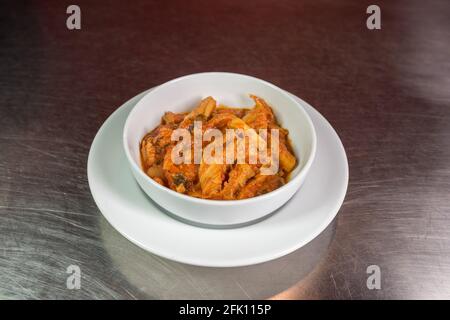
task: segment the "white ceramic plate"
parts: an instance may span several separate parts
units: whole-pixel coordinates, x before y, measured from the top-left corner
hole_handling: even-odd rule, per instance
[[[122,146],[122,131],[127,116],[133,107],[145,93],[142,93],[127,102],[113,113],[101,127],[92,144],[88,160],[88,181],[95,202],[109,223],[125,237],[142,248],[160,256],[180,262],[199,266],[226,267],[242,266],[265,262],[285,255],[301,247],[319,235],[335,217],[344,199],[348,182],[348,165],[345,151],[338,136],[326,119],[307,103],[296,97],[311,117],[315,127],[317,136],[317,146],[316,157],[303,187],[290,201],[266,219],[248,226],[231,229],[209,229],[195,226],[181,222],[168,215],[145,195],[132,176]]]

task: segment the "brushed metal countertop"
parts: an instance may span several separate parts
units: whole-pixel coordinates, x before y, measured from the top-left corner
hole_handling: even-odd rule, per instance
[[[66,1],[25,3],[17,1],[2,1],[0,10],[0,298],[25,299],[90,299],[239,298],[333,299],[450,298],[450,19],[450,3],[446,1],[423,2],[419,1],[378,1],[382,14],[382,30],[370,31],[365,27],[367,3],[359,1],[216,1],[212,7],[210,0],[191,2],[121,1],[76,1],[82,12],[82,30],[70,32],[66,27]],[[326,117],[341,137],[349,158],[350,178],[346,199],[335,221],[319,237],[303,248],[281,259],[251,267],[224,269],[195,267],[172,262],[145,252],[122,237],[106,222],[91,197],[86,176],[87,155],[94,136],[103,122],[121,104],[142,91],[176,77],[202,71],[227,71],[248,74],[270,81],[307,101]],[[69,290],[66,286],[68,265],[79,265],[82,276],[80,290]],[[381,290],[368,290],[366,268],[377,264],[381,271]]]

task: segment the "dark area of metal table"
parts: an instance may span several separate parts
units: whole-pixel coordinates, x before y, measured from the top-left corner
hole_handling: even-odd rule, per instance
[[[70,32],[66,27],[68,1],[3,1],[0,5],[0,298],[56,298],[60,299],[113,298],[277,298],[300,299],[323,298],[373,299],[386,298],[450,298],[450,3],[446,1],[377,1],[382,13],[382,29],[373,31],[366,29],[367,1],[201,1],[116,1],[76,1],[82,12],[82,30]],[[218,269],[199,268],[175,263],[149,254],[124,239],[105,221],[91,197],[86,176],[87,155],[94,136],[105,119],[122,103],[144,90],[179,76],[202,71],[227,71],[248,74],[270,81],[308,101],[328,119],[341,137],[349,158],[350,178],[348,193],[336,220],[321,236],[305,247],[279,260],[246,268]],[[66,289],[66,268],[72,264],[80,265],[82,272],[81,290]],[[368,290],[366,267],[375,264],[381,268],[382,290]]]

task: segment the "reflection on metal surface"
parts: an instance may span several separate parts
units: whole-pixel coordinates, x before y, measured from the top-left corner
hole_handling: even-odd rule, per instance
[[[120,235],[104,218],[100,216],[101,237],[113,263],[133,287],[147,298],[152,299],[262,299],[269,298],[292,287],[311,272],[325,254],[333,237],[336,225],[335,220],[316,238],[307,245],[284,257],[264,263],[251,266],[230,268],[214,268],[193,266],[171,261],[149,253],[133,244]]]

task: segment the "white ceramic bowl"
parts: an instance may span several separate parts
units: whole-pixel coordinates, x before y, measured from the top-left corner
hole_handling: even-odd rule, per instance
[[[304,182],[313,161],[316,149],[316,134],[311,120],[303,108],[290,94],[270,83],[250,76],[232,73],[210,72],[189,75],[172,80],[157,87],[144,96],[136,105],[130,113],[124,126],[123,141],[125,152],[133,174],[139,185],[150,198],[163,208],[179,217],[200,224],[220,226],[229,226],[242,224],[259,219],[273,212],[289,200],[298,190]],[[288,183],[269,193],[252,198],[240,200],[209,200],[197,198],[178,193],[157,183],[145,174],[141,168],[139,144],[141,140],[146,133],[154,129],[160,122],[161,117],[165,111],[182,112],[191,110],[203,98],[207,96],[213,96],[219,103],[231,106],[253,106],[254,102],[250,99],[249,94],[254,94],[264,99],[272,108],[281,126],[289,129],[289,134],[298,163],[291,175]]]

